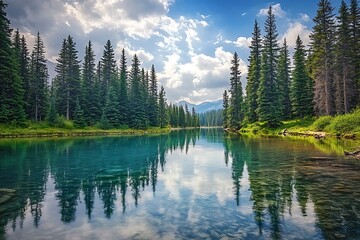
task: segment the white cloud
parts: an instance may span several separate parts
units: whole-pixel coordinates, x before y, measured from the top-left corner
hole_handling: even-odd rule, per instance
[[[301,13],[299,15],[299,20],[304,21],[302,22],[307,22],[311,19],[310,18],[307,14]]]
[[[280,3],[278,3],[273,5],[272,6],[272,10],[274,15],[281,18],[281,17],[285,17],[286,16],[286,12],[282,10]],[[268,10],[270,9],[266,8],[263,8],[262,10],[261,8],[258,14],[258,16],[267,16],[268,14]]]
[[[231,61],[233,57],[232,53],[224,51],[222,47],[217,47],[213,57],[205,54],[194,54],[188,62],[182,63],[180,61],[180,55],[174,54],[167,56],[167,61],[164,62],[164,70],[158,74],[159,81],[167,87],[167,93],[168,99],[172,101],[181,99],[188,100],[192,102],[200,102],[206,100],[216,100],[220,98],[224,90],[228,88],[229,82]],[[247,65],[242,59],[240,62],[240,69],[243,75],[247,75]]]
[[[251,37],[237,37],[239,38],[235,41],[227,40],[223,41],[228,44],[233,44],[238,47],[241,48],[248,48],[251,44],[251,39],[252,41]]]
[[[287,40],[288,46],[294,48],[296,43],[297,36],[299,35],[302,40],[304,44],[304,45],[308,45],[310,41],[309,34],[310,36],[311,31],[304,25],[299,22],[293,22],[295,23],[290,23],[286,32],[282,35],[281,39],[283,40],[285,37]]]

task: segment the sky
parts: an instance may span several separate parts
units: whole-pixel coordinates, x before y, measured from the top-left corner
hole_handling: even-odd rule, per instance
[[[134,54],[138,55],[143,67],[148,70],[154,63],[159,84],[165,86],[167,101],[176,102],[182,100],[197,104],[206,101],[221,100],[224,90],[229,88],[230,68],[230,63],[235,50],[240,58],[241,80],[245,88],[246,82],[249,47],[255,19],[259,22],[262,34],[264,34],[264,24],[269,6],[272,5],[275,14],[280,43],[286,38],[292,54],[297,34],[301,37],[305,44],[309,43],[309,34],[313,26],[313,21],[317,8],[317,0],[294,1],[290,0],[269,1],[257,0],[248,1],[242,0],[110,0],[4,0],[8,5],[6,11],[11,22],[12,28],[17,29],[26,37],[30,50],[38,30],[46,46],[46,58],[55,63],[58,56],[63,39],[70,35],[74,38],[77,45],[79,60],[83,59],[85,47],[90,39],[92,41],[97,61],[101,58],[106,41],[110,40],[115,50],[116,60],[120,59],[121,49],[125,49],[129,66]],[[336,13],[340,4],[340,0],[332,0]]]

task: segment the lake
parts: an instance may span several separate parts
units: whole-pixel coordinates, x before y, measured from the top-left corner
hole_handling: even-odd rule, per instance
[[[153,136],[120,136],[46,139],[0,139],[0,239],[198,239],[360,239],[360,161],[343,157],[343,150],[357,143],[337,140],[323,140],[276,137],[269,138],[251,137],[224,134],[221,129],[203,129],[199,130],[175,131],[169,134]]]

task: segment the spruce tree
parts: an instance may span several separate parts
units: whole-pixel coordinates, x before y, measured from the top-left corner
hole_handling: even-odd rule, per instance
[[[119,127],[120,123],[119,116],[120,115],[118,106],[119,106],[117,91],[115,90],[113,86],[110,86],[109,90],[108,91],[106,103],[104,109],[104,113],[108,122],[110,126],[114,128]]]
[[[261,59],[261,33],[257,21],[255,21],[254,30],[253,29],[252,39],[250,47],[250,52],[248,72],[247,80],[246,93],[246,101],[247,109],[246,113],[247,119],[250,123],[257,121],[258,117],[256,111],[258,107],[257,101],[258,97],[258,90],[260,81]]]
[[[27,45],[26,40],[24,36],[22,36],[20,46],[21,50],[20,65],[20,76],[22,80],[22,83],[24,91],[24,97],[23,97],[25,109],[26,114],[29,119],[31,115],[29,104],[30,100],[30,60],[29,51]]]
[[[118,90],[116,82],[116,65],[115,54],[110,40],[109,39],[104,47],[103,55],[101,59],[101,95],[103,99],[102,100],[103,105],[105,104],[106,100],[107,92],[111,84],[113,85],[114,91]]]
[[[95,55],[93,50],[91,40],[85,48],[85,53],[81,76],[82,76],[81,86],[82,94],[82,101],[81,105],[84,112],[84,118],[87,125],[94,125],[96,121],[100,119],[101,115],[101,110],[98,101],[94,96],[96,93],[97,89],[95,89],[95,83],[96,79],[95,72]]]
[[[305,48],[302,41],[298,35],[297,37],[295,51],[293,56],[294,68],[292,72],[292,80],[290,88],[290,93],[292,109],[292,113],[294,117],[303,117],[312,114],[313,105],[312,100],[312,86],[310,83],[311,80],[307,73],[305,62]]]
[[[236,52],[235,52],[232,60],[231,61],[232,67],[231,65],[230,90],[230,95],[231,93],[230,102],[230,110],[229,116],[230,122],[230,126],[235,129],[240,129],[242,124],[243,118],[243,96],[242,87],[240,79],[241,78],[240,63],[239,65],[240,60]]]
[[[131,127],[139,129],[143,129],[147,127],[148,125],[148,121],[145,109],[143,92],[142,89],[141,85],[141,81],[140,62],[136,54],[135,54],[133,58],[131,67],[130,76],[131,81],[130,100],[130,114],[132,117],[130,124]]]
[[[30,87],[30,110],[32,113],[32,120],[37,121],[45,120],[46,110],[47,112],[48,91],[47,87],[48,83],[48,71],[46,63],[45,54],[45,49],[42,39],[41,41],[40,33],[38,32],[33,50],[31,56],[30,70],[31,74]]]
[[[129,108],[128,95],[128,90],[127,67],[127,63],[125,54],[125,50],[123,48],[122,53],[120,60],[120,77],[119,94],[118,98],[119,102],[119,118],[120,124],[128,124],[128,112]]]
[[[198,127],[198,117],[197,115],[194,107],[192,107],[192,114],[191,112],[192,120],[192,125],[190,126],[194,127]]]
[[[191,126],[192,118],[191,120],[191,115],[187,104],[185,104],[185,120],[186,124],[185,122],[186,127],[190,127]]]
[[[314,95],[315,111],[316,115],[330,115],[334,114],[334,91],[333,87],[334,79],[334,61],[335,23],[333,11],[334,10],[329,0],[319,0],[317,14],[313,20],[315,24],[313,28],[313,31],[310,35],[311,42],[313,53],[313,60],[312,62],[314,85],[315,90]]]
[[[57,88],[57,102],[58,112],[62,115],[66,116],[66,119],[73,119],[76,105],[76,101],[81,95],[81,85],[79,60],[77,55],[76,44],[71,36],[69,34],[68,38],[63,40],[61,49],[57,60],[57,64],[55,70],[57,74],[55,78],[55,84]]]
[[[225,89],[223,96],[223,126],[225,128],[229,128],[229,97],[226,90]]]
[[[350,34],[351,34],[350,40],[351,63],[353,67],[354,65],[355,70],[353,78],[355,79],[356,87],[355,98],[353,103],[351,104],[355,105],[359,105],[360,103],[360,71],[358,71],[360,68],[360,9],[358,4],[358,0],[351,0],[350,4],[349,25]]]
[[[271,5],[268,12],[268,16],[265,23],[265,34],[263,41],[263,46],[262,57],[260,82],[258,92],[258,107],[257,112],[260,121],[266,121],[268,125],[272,127],[276,126],[280,123],[282,111],[282,103],[281,99],[280,85],[277,79],[277,69],[279,47],[277,42],[277,38],[278,34],[276,29],[275,16],[272,10]]]
[[[337,38],[335,49],[336,47],[336,64],[335,83],[336,95],[335,99],[336,111],[339,114],[349,113],[351,109],[353,109],[355,105],[354,97],[356,93],[355,76],[355,68],[353,60],[352,62],[351,41],[348,40],[351,39],[351,32],[349,26],[349,15],[348,8],[345,2],[342,0],[337,19],[337,28],[336,32]]]
[[[10,21],[7,19],[5,10],[6,6],[2,0],[0,0],[0,71],[0,123],[14,123],[22,126],[25,122],[25,115],[23,97],[24,93],[21,81],[19,74],[19,69],[15,54],[11,46],[11,36]]]
[[[74,123],[75,127],[80,128],[84,127],[86,124],[86,122],[84,116],[84,112],[82,108],[81,107],[79,99],[77,99],[76,102],[76,104],[74,112]]]
[[[280,95],[281,97],[283,110],[281,119],[287,120],[286,119],[291,119],[291,111],[290,90],[290,65],[289,52],[286,40],[286,38],[285,37],[284,42],[282,48],[281,47],[279,57],[277,69],[278,67],[278,73],[277,80],[279,84]]]
[[[160,90],[159,97],[159,105],[158,116],[159,126],[162,128],[166,127],[169,123],[169,118],[167,108],[166,100],[165,95],[165,91],[163,86],[162,85]]]
[[[158,119],[159,113],[158,115],[159,108],[157,98],[158,100],[157,85],[157,79],[154,65],[152,65],[150,75],[149,94],[149,103],[148,107],[149,111],[149,121],[151,126],[157,126],[158,124]]]

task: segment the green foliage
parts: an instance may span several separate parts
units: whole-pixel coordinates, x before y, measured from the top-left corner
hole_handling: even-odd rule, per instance
[[[316,120],[315,121],[312,125],[312,128],[316,130],[317,131],[322,131],[329,125],[333,118],[334,117],[328,116],[323,116],[321,117],[320,117]]]
[[[258,91],[258,107],[257,112],[260,121],[264,121],[268,123],[269,126],[274,127],[280,124],[282,112],[283,110],[282,101],[279,83],[277,82],[276,69],[278,62],[278,53],[279,49],[277,39],[278,34],[276,28],[275,20],[275,16],[272,11],[272,7],[270,5],[268,13],[268,17],[265,23],[265,31],[266,35],[264,36],[263,45],[262,59],[261,70],[260,83]]]
[[[74,125],[73,121],[69,120],[68,120],[63,116],[58,116],[56,122],[55,126],[60,128],[67,129],[69,130],[74,129]]]
[[[240,67],[239,69],[240,64],[240,60],[236,52],[235,51],[233,58],[231,62],[232,65],[230,69],[231,69],[230,76],[231,74],[230,81],[230,91],[231,96],[229,100],[230,104],[229,105],[229,118],[230,126],[234,129],[240,129],[242,124],[243,124],[244,115],[243,100],[243,94],[241,82],[240,80],[241,74]]]
[[[325,128],[326,131],[337,134],[344,134],[358,132],[360,131],[360,108],[359,108],[352,113],[343,115],[339,115],[333,118],[329,125]]]
[[[79,100],[77,98],[76,105],[74,115],[74,126],[78,128],[82,128],[86,125],[84,116],[84,112],[81,107],[80,104]]]
[[[258,117],[256,111],[258,107],[258,103],[257,101],[258,95],[257,91],[258,91],[260,81],[261,65],[261,36],[260,29],[256,20],[255,19],[254,32],[253,30],[252,41],[250,47],[250,52],[248,72],[248,76],[246,88],[246,102],[247,108],[246,115],[248,122],[254,122],[258,120]],[[226,114],[226,112],[223,113]]]

